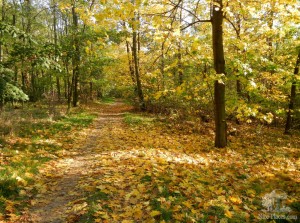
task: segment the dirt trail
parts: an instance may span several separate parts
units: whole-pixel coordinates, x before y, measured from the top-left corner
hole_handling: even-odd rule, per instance
[[[70,203],[76,204],[83,196],[83,191],[80,191],[79,187],[77,186],[83,178],[88,177],[98,170],[94,168],[96,162],[100,162],[97,159],[97,152],[95,149],[101,141],[102,130],[105,126],[113,129],[122,125],[123,118],[123,114],[131,110],[132,108],[120,102],[116,102],[109,105],[97,106],[93,108],[93,112],[99,113],[99,115],[92,125],[81,134],[87,136],[79,137],[84,139],[79,140],[71,151],[67,151],[66,154],[59,159],[49,162],[44,169],[40,180],[44,184],[40,185],[40,190],[37,198],[32,201],[32,206],[29,210],[29,222],[36,223],[56,223],[77,221],[74,219],[70,219]]]

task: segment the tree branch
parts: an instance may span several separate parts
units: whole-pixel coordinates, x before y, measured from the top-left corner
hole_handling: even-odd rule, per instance
[[[211,19],[207,20],[198,20],[193,22],[182,28],[181,27],[181,31],[182,31],[190,27],[191,26],[196,25],[194,24],[200,23],[211,22]]]

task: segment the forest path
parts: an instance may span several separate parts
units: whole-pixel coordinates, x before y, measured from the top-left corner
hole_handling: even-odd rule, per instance
[[[176,122],[162,121],[158,117],[147,113],[141,114],[130,112],[133,108],[120,102],[112,104],[89,106],[89,110],[98,114],[97,118],[91,126],[79,132],[72,149],[66,149],[60,152],[60,158],[48,162],[40,171],[40,178],[35,186],[38,191],[38,195],[31,203],[29,223],[91,223],[95,222],[124,223],[134,222],[139,223],[172,222],[227,222],[231,221],[238,222],[260,222],[259,216],[262,212],[262,196],[269,194],[276,189],[283,191],[295,201],[299,202],[299,140],[292,142],[289,137],[285,138],[278,137],[278,141],[274,140],[274,133],[278,136],[283,133],[265,128],[263,143],[257,143],[260,136],[253,132],[245,137],[234,137],[231,147],[223,149],[214,149],[213,144],[213,137],[209,134],[210,128],[202,122],[201,135],[182,123],[179,126]],[[294,216],[300,216],[298,212],[290,212]],[[27,221],[16,221],[22,223]]]
[[[97,113],[98,116],[90,127],[81,132],[72,150],[68,151],[64,151],[60,159],[49,161],[41,171],[41,174],[37,188],[39,188],[39,193],[37,197],[31,201],[32,206],[29,210],[29,222],[38,223],[51,223],[76,222],[80,215],[80,210],[84,209],[85,203],[83,202],[84,198],[84,191],[80,189],[79,184],[84,179],[88,179],[100,170],[96,168],[98,162],[102,162],[97,159],[98,155],[96,148],[106,140],[109,140],[109,131],[123,125],[123,116],[125,112],[128,112],[133,108],[121,102],[115,102],[115,103],[92,107],[92,112]]]

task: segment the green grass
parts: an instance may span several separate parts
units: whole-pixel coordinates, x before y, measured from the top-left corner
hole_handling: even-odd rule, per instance
[[[115,102],[115,98],[111,97],[105,97],[101,99],[101,102],[104,103],[110,104]]]
[[[143,115],[127,113],[124,116],[124,122],[129,125],[148,125],[154,122],[155,118],[143,116]]]
[[[0,197],[7,198],[11,198],[16,196],[19,194],[20,188],[19,188],[17,179],[15,178],[10,174],[9,174],[2,170],[1,172],[0,170]]]
[[[79,219],[78,223],[90,223],[95,222],[94,214],[99,210],[99,204],[98,206],[99,201],[103,200],[104,201],[109,199],[109,195],[105,193],[100,190],[97,190],[97,191],[90,195],[88,197],[87,201],[89,209],[88,209],[87,213],[86,213]],[[111,209],[107,206],[104,205],[103,208],[109,210],[107,211],[111,211]]]
[[[86,127],[91,124],[93,120],[96,116],[91,114],[83,113],[79,114],[78,115],[64,118],[60,124],[69,124],[73,126],[77,126]]]
[[[91,124],[93,120],[96,116],[85,113],[80,113],[78,114],[72,114],[69,116],[64,117],[56,121],[42,120],[40,122],[36,121],[37,122],[27,121],[23,121],[19,122],[17,130],[17,136],[25,138],[28,137],[35,138],[40,137],[46,135],[47,137],[56,135],[57,134],[65,132],[69,132],[71,131],[73,127],[86,127]]]
[[[39,169],[43,163],[50,161],[55,155],[55,154],[64,148],[64,143],[69,144],[73,139],[67,136],[73,131],[77,131],[91,124],[96,115],[88,114],[81,110],[77,110],[68,116],[61,116],[51,121],[47,112],[47,106],[39,108],[26,108],[17,112],[12,109],[11,120],[9,112],[0,116],[0,121],[4,122],[9,124],[9,136],[6,134],[0,134],[0,141],[1,146],[0,155],[0,217],[6,216],[6,211],[7,205],[13,206],[18,214],[27,204],[26,199],[38,192],[35,188],[35,175],[39,173]],[[14,140],[8,140],[8,137]],[[56,138],[56,136],[59,140],[59,144]]]

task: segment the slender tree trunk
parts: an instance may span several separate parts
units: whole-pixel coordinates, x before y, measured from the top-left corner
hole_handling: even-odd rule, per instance
[[[130,73],[131,81],[132,79],[133,84],[136,84],[134,69],[132,62],[132,56],[131,56],[129,43],[126,39],[126,48],[128,60],[128,65]]]
[[[26,0],[26,12],[27,22],[26,31],[28,34],[31,33],[31,19],[32,21],[31,14],[31,7],[32,3],[31,5],[31,0]]]
[[[34,69],[32,66],[31,71],[31,76],[30,74],[31,78],[31,90],[32,88],[31,93],[31,98],[30,98],[32,102],[36,102],[37,98],[36,83],[36,78],[34,73]]]
[[[5,20],[5,16],[6,4],[6,0],[2,0],[2,4],[1,17],[2,22],[6,21]],[[3,60],[3,48],[2,41],[0,41],[0,60],[1,64]],[[2,31],[0,35],[1,39],[2,39],[3,36]]]
[[[145,110],[146,109],[145,106],[144,97],[143,93],[142,88],[140,77],[138,62],[137,43],[137,34],[135,30],[133,33],[133,51],[134,63],[134,67],[137,89],[137,91],[139,99],[140,106],[141,110]]]
[[[270,8],[271,6],[269,13],[268,11],[269,15],[269,18],[267,18],[267,23],[270,30],[272,30],[274,25],[274,13],[275,1],[271,1],[270,4],[271,4]],[[268,55],[269,60],[272,61],[273,61],[273,37],[268,36],[266,39],[266,41],[268,45],[269,50]],[[273,74],[273,71],[272,72]]]
[[[289,106],[287,114],[287,116],[285,128],[285,134],[289,134],[292,127],[292,114],[294,107],[294,105],[296,97],[296,81],[293,81],[292,84],[291,88],[291,92]],[[300,58],[300,51],[299,51],[295,67],[294,72],[294,74],[295,76],[299,74]]]
[[[242,95],[242,85],[240,80],[238,80],[240,79],[236,80],[236,88],[237,94],[241,99]]]
[[[183,72],[182,55],[182,41],[183,40],[179,39],[178,48],[178,85],[181,85],[183,82],[183,78],[184,74]],[[182,21],[182,19],[183,2],[184,1],[181,1],[181,6],[180,10],[179,19],[180,25]]]
[[[133,25],[132,23],[133,34],[132,38],[133,40],[132,44],[133,44],[132,48],[134,68],[136,83],[137,88],[137,92],[139,99],[140,108],[142,111],[146,110],[145,102],[144,101],[144,97],[142,89],[142,86],[140,78],[139,65],[138,51],[138,47],[139,43],[138,44],[138,39],[137,34],[138,36],[137,29],[137,22],[138,16],[136,12],[132,21]],[[135,6],[135,0],[132,0],[132,1]]]
[[[161,86],[163,91],[165,87],[165,79],[164,81],[165,77],[165,51],[164,53],[165,49],[165,42],[163,42],[161,46],[161,64],[160,68],[161,76]],[[160,86],[160,84],[157,85]],[[160,90],[160,88],[157,89]]]
[[[67,112],[68,114],[71,108],[72,101],[72,97],[74,97],[73,93],[74,81],[74,76],[73,74],[70,82],[70,78],[68,76],[68,107]]]
[[[55,54],[55,58],[56,62],[58,60],[57,49],[58,40],[57,29],[57,14],[56,16],[57,10],[57,3],[54,1],[52,2],[53,6],[53,30],[54,38]],[[56,81],[57,95],[59,102],[61,98],[61,92],[60,79],[58,75],[56,75]]]
[[[213,46],[214,62],[214,66],[216,73],[221,75],[225,75],[225,64],[223,42],[223,5],[222,0],[214,0],[213,10],[212,15],[212,28]],[[222,148],[226,146],[227,144],[226,121],[225,108],[225,85],[222,81],[216,80],[214,84],[215,112],[215,147]]]
[[[93,83],[91,80],[89,83],[90,90],[89,94],[90,96],[89,97],[92,102],[93,100]]]
[[[26,89],[26,75],[24,69],[24,63],[22,58],[21,65],[21,71],[22,85],[22,89],[25,93]]]
[[[80,51],[78,35],[78,16],[75,10],[75,5],[73,5],[72,10],[73,21],[74,31],[73,36],[74,34],[74,39],[75,53],[73,56],[72,63],[73,61],[73,76],[72,81],[74,86],[73,87],[73,106],[76,107],[78,102],[78,83],[79,71],[80,55]]]
[[[67,77],[66,77],[67,93],[67,101],[68,109],[67,107],[67,112],[68,114],[71,108],[72,100],[73,84],[73,76],[72,74],[72,78],[70,82],[69,69],[67,63],[66,65]]]
[[[183,72],[182,57],[182,51],[181,53],[182,49],[181,51],[182,46],[181,45],[181,41],[178,46],[178,85],[181,85],[183,82]]]
[[[18,67],[15,62],[14,68],[14,72],[15,76],[14,75],[14,80],[17,84],[18,80]],[[16,16],[16,9],[14,9],[14,11],[12,17],[12,25],[15,26],[16,26],[17,17]],[[13,2],[15,8],[16,8],[16,5],[14,1]]]
[[[2,73],[0,79],[0,112],[3,109],[4,105],[4,92],[6,84],[6,83],[3,78],[4,78]],[[2,8],[1,12],[2,14],[1,19],[3,23],[5,19],[5,5],[6,1],[4,0],[2,0]],[[2,41],[0,43],[0,63],[4,62],[3,61],[3,48]],[[0,38],[2,39],[3,35],[1,31]]]
[[[68,99],[68,93],[69,95],[68,90],[68,77],[64,77],[64,95],[65,99]]]
[[[59,77],[57,75],[56,79],[56,83],[57,93],[57,98],[59,102],[61,99],[61,86]]]

